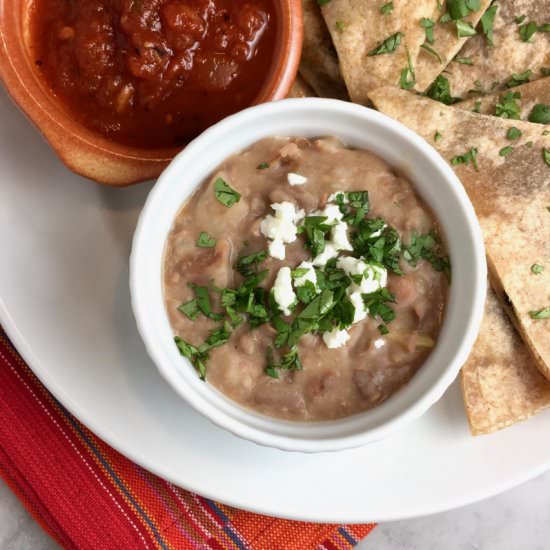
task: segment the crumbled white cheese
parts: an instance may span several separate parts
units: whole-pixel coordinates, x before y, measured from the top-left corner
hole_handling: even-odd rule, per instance
[[[348,233],[348,224],[345,222],[339,222],[332,228],[331,233],[331,241],[337,250],[352,251],[353,247],[349,240]]]
[[[335,327],[333,330],[324,332],[322,337],[324,342],[329,349],[335,349],[344,346],[350,337],[349,333],[346,329],[341,330]]]
[[[294,204],[288,201],[272,204],[271,207],[274,211],[275,215],[268,215],[261,221],[260,228],[261,233],[269,239],[273,241],[273,246],[269,246],[269,252],[271,256],[281,260],[285,258],[284,244],[296,241],[297,228],[297,224],[305,215],[303,210],[297,209]]]
[[[367,317],[368,311],[365,305],[360,291],[351,289],[348,289],[348,297],[355,309],[353,323],[359,322]]]
[[[291,271],[289,267],[286,266],[279,269],[273,287],[273,298],[284,315],[291,315],[291,307],[296,301],[296,296],[292,287]]]
[[[268,248],[269,255],[274,258],[281,260],[285,260],[285,245],[281,239],[274,239],[269,243]]]
[[[376,231],[375,231],[369,235],[369,238],[373,238],[378,237],[382,234],[383,230],[387,227],[387,224],[384,224],[383,227]]]
[[[310,216],[322,216],[328,218],[323,223],[331,225],[342,220],[343,214],[340,210],[339,206],[335,204],[328,203],[323,210],[318,210],[311,213]]]
[[[387,285],[387,271],[384,267],[374,264],[368,264],[362,280],[360,286],[362,293],[367,294],[374,292]]]
[[[312,262],[314,266],[324,266],[332,258],[338,256],[338,251],[332,243],[326,241],[324,251],[315,257]]]
[[[387,285],[387,270],[382,266],[375,264],[368,264],[361,259],[350,257],[340,257],[337,262],[337,267],[344,270],[349,275],[363,275],[360,284],[353,283],[354,290],[357,290],[364,294],[368,294],[374,292]]]
[[[317,289],[317,276],[314,268],[312,263],[307,261],[302,261],[297,267],[297,269],[307,269],[307,272],[303,275],[294,279],[294,286],[299,287],[304,286],[307,282],[311,282]]]
[[[375,340],[374,340],[373,344],[376,349],[378,349],[382,348],[385,344],[385,342],[383,338],[379,338]]]
[[[306,177],[296,173],[289,172],[287,175],[287,179],[288,183],[292,186],[302,185],[306,183],[308,181]]]

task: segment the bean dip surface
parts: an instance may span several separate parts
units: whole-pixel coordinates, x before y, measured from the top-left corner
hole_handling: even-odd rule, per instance
[[[293,420],[324,420],[350,416],[380,404],[411,379],[435,346],[445,310],[450,266],[435,218],[415,192],[411,183],[372,152],[349,148],[333,137],[317,139],[270,137],[228,158],[198,189],[177,215],[166,245],[163,276],[166,307],[180,353],[189,358],[201,376],[227,396],[242,405],[263,414]]]

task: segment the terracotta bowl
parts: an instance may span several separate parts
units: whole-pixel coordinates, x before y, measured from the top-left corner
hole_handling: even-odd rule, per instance
[[[66,166],[76,173],[108,185],[123,186],[157,177],[181,148],[147,149],[117,144],[77,123],[61,105],[43,82],[36,69],[31,53],[30,25],[29,21],[34,0],[0,0],[0,78],[13,100],[30,119],[43,135]],[[290,89],[296,75],[301,53],[302,35],[302,17],[301,0],[277,0],[281,25],[272,68],[266,76],[264,85],[254,102],[256,104],[284,98]]]

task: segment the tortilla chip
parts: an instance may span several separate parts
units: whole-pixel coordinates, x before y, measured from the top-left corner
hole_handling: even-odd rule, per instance
[[[550,405],[550,383],[540,374],[535,365],[534,359],[505,314],[494,292],[489,288],[485,309],[485,314],[477,341],[468,359],[461,372],[461,383],[466,410],[471,432],[475,435],[487,434],[527,419]]]
[[[496,106],[507,92],[519,93],[520,97],[516,101],[520,107],[521,111],[519,118],[523,120],[527,119],[534,105],[541,103],[550,105],[550,77],[546,77],[514,88],[513,89],[475,98],[455,104],[456,107],[465,110],[478,112],[482,114],[496,115]]]
[[[436,4],[433,0],[411,0],[395,2],[393,11],[389,14],[381,14],[382,2],[362,0],[331,0],[321,8],[323,15],[337,51],[342,73],[351,99],[355,102],[367,104],[369,91],[384,84],[398,85],[402,69],[408,68],[408,53],[413,67],[425,37],[425,31],[420,24],[422,17],[431,18],[437,9]],[[392,53],[370,56],[367,54],[376,48],[385,40],[398,32],[404,33],[400,45]]]
[[[304,79],[298,74],[287,96],[289,98],[315,97],[316,95],[314,91]]]
[[[472,162],[454,166],[475,208],[485,237],[491,283],[535,358],[540,371],[550,380],[550,319],[532,319],[529,313],[550,306],[550,188],[550,166],[544,160],[543,147],[550,151],[550,135],[542,135],[549,126],[476,114],[446,106],[433,100],[391,87],[385,87],[371,93],[371,97],[377,108],[417,132],[436,148],[445,159],[450,160],[477,147],[478,172]],[[514,126],[521,130],[522,136],[512,143],[506,137],[507,130]],[[532,274],[531,267],[536,263],[546,267],[540,274]],[[502,149],[510,146],[514,149],[506,157],[499,154]],[[441,139],[434,141],[435,132],[441,133]]]
[[[300,72],[304,78],[319,96],[348,100],[348,95],[340,71],[338,58],[329,33],[316,0],[302,0],[304,23],[304,32],[302,54],[300,65]]]
[[[444,24],[440,23],[436,23],[433,28],[433,44],[426,44],[432,51],[422,48],[419,53],[415,66],[416,76],[416,84],[415,88],[419,91],[425,91],[434,80],[445,68],[464,45],[468,38],[459,38],[457,32],[454,22]],[[480,10],[471,13],[462,19],[475,28],[486,10],[491,5],[491,0],[480,0]],[[438,20],[441,14],[438,12],[433,20]]]
[[[519,34],[519,26],[516,21],[517,16],[525,16],[523,24],[533,21],[539,24],[548,23],[550,14],[550,0],[527,1],[523,0],[500,0],[494,23],[494,31],[493,46],[488,45],[485,36],[479,34],[469,39],[459,53],[459,56],[471,59],[472,65],[452,63],[447,67],[452,96],[466,98],[471,96],[470,91],[476,91],[485,93],[504,89],[514,74],[520,74],[527,70],[532,72],[530,80],[542,77],[541,69],[550,68],[550,32],[536,32],[529,42],[522,41]]]

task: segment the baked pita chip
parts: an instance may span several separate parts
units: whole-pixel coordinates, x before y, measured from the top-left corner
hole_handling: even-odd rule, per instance
[[[544,151],[550,156],[550,134],[542,135],[550,126],[477,114],[449,107],[424,97],[390,87],[384,87],[373,92],[370,97],[378,109],[401,122],[418,133],[436,148],[444,158],[453,164],[477,212],[485,239],[491,283],[533,355],[541,372],[550,380],[550,318],[534,313],[550,306],[550,183],[550,157],[545,162]],[[523,132],[520,138],[512,141],[505,136],[512,126]],[[540,274],[533,273],[534,263],[545,267]],[[434,140],[437,132],[440,139]]]
[[[510,93],[519,94],[519,98],[514,98],[515,103],[519,108],[518,118],[522,120],[527,120],[531,111],[536,104],[543,104],[550,105],[550,77],[546,77],[508,90],[479,97],[457,103],[454,107],[469,111],[474,111],[482,114],[493,115],[497,114],[498,110],[502,111],[506,106],[506,94]]]
[[[433,0],[404,0],[394,3],[394,9],[388,14],[383,14],[380,9],[384,2],[369,0],[331,0],[321,8],[339,58],[341,71],[352,101],[367,104],[369,91],[384,84],[399,85],[401,72],[409,66],[409,57],[413,68],[425,37],[425,31],[420,24],[422,18],[432,18],[437,10],[437,3]],[[377,55],[368,55],[397,33],[401,33],[400,40],[389,47],[390,52]]]
[[[347,100],[348,96],[340,71],[337,55],[333,45],[332,40],[322,16],[316,0],[302,0],[304,22],[303,26],[304,32],[302,54],[300,65],[300,72],[309,85],[315,90],[316,94],[322,97],[330,97]]]
[[[416,75],[416,84],[415,88],[419,91],[425,91],[435,79],[446,67],[464,45],[468,39],[468,37],[459,38],[456,27],[455,22],[443,23],[438,22],[441,15],[439,11],[434,19],[433,32],[433,44],[426,42],[419,52],[415,67]],[[484,13],[491,4],[491,0],[480,0],[480,9],[468,15],[462,19],[475,28],[479,22]]]
[[[516,22],[516,18],[526,16],[520,24],[525,25],[531,22],[541,25],[550,22],[550,0],[499,0],[493,28],[493,46],[489,45],[485,37],[479,34],[469,39],[459,53],[459,57],[471,60],[471,65],[451,63],[447,68],[452,95],[456,97],[467,98],[477,91],[486,93],[505,89],[512,80],[514,74],[532,80],[544,76],[544,68],[550,68],[550,32],[535,32],[527,43],[520,38],[520,25]],[[530,74],[522,75],[525,71],[530,71]]]
[[[304,79],[300,74],[298,74],[287,96],[289,98],[315,97],[316,95],[314,91]]]
[[[489,288],[485,309],[485,314],[477,341],[468,359],[461,372],[461,383],[466,411],[471,431],[475,435],[487,434],[527,419],[550,405],[550,382],[542,376],[535,365],[534,359],[505,314],[494,292]]]

